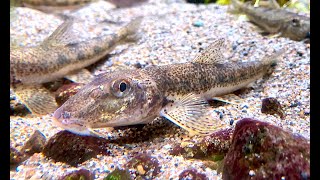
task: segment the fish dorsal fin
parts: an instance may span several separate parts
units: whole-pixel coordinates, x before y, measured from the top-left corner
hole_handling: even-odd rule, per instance
[[[74,20],[72,19],[68,19],[65,21],[55,29],[55,30],[50,36],[45,39],[41,45],[45,47],[52,46],[67,45],[74,41],[74,38],[70,30],[72,29],[72,24],[73,26]]]
[[[211,115],[212,110],[209,106],[207,102],[201,97],[197,95],[193,94],[189,94],[178,98],[174,103],[169,103],[160,111],[160,115],[166,118],[181,127],[187,130],[191,136],[196,135],[207,135],[213,132],[222,126],[220,118],[213,118]]]
[[[213,64],[218,63],[218,64],[223,63],[224,60],[225,62],[225,58],[222,51],[225,47],[225,40],[224,38],[220,38],[216,40],[204,50],[201,53],[201,54],[196,57],[193,61],[195,63]]]

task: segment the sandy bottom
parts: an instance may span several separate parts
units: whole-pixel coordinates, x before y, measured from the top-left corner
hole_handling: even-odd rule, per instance
[[[223,119],[228,125],[230,120],[239,120],[245,117],[249,117],[274,124],[290,132],[299,134],[310,140],[310,121],[308,116],[310,109],[310,45],[302,42],[293,41],[288,38],[264,36],[258,33],[256,26],[231,14],[227,13],[228,6],[219,6],[214,4],[204,5],[187,4],[182,1],[152,1],[139,6],[121,9],[112,9],[111,5],[103,1],[96,2],[75,12],[71,12],[71,15],[79,19],[74,28],[80,38],[87,39],[92,37],[110,33],[120,27],[115,23],[102,22],[105,20],[123,23],[129,22],[133,18],[141,15],[145,16],[140,32],[141,37],[137,43],[121,45],[111,52],[111,56],[103,60],[91,69],[95,75],[105,72],[109,72],[120,67],[127,67],[134,68],[138,63],[143,67],[147,65],[162,65],[174,63],[191,61],[198,53],[217,38],[222,37],[226,38],[227,47],[225,51],[232,61],[252,61],[261,60],[264,55],[269,54],[286,46],[287,51],[271,76],[263,80],[259,80],[252,85],[252,89],[247,89],[239,95],[243,102],[239,107],[228,104],[216,108],[224,114]],[[35,154],[10,173],[11,179],[54,179],[68,172],[78,169],[84,168],[94,172],[96,179],[102,179],[117,167],[123,168],[130,158],[130,151],[145,151],[158,159],[161,166],[161,172],[156,179],[178,179],[179,174],[185,169],[196,168],[200,173],[204,173],[210,179],[221,179],[221,174],[217,174],[217,171],[206,167],[201,160],[185,159],[179,156],[171,156],[168,152],[175,143],[188,139],[187,132],[172,124],[164,134],[147,142],[129,144],[131,150],[126,147],[115,144],[113,152],[117,152],[115,157],[102,156],[86,161],[75,168],[63,163],[56,163],[45,158],[41,153]],[[18,45],[34,45],[39,43],[47,36],[62,22],[58,17],[19,7],[16,11],[17,17],[11,25],[11,37],[20,43]],[[48,139],[56,133],[63,130],[52,125],[52,115],[37,117],[30,115],[24,117],[10,116],[10,127],[11,145],[19,150],[36,129],[41,131]],[[274,97],[283,105],[287,117],[282,120],[276,115],[261,114],[261,100],[267,97]],[[108,133],[114,137],[122,131]],[[194,23],[199,24],[203,25],[197,28]],[[103,128],[100,133],[107,133]],[[297,106],[291,107],[298,102]]]

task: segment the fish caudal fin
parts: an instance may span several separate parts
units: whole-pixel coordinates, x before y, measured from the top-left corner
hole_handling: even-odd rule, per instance
[[[39,115],[43,115],[54,112],[57,108],[57,104],[54,97],[48,90],[43,87],[39,85],[37,86],[32,86],[20,85],[15,88],[14,87],[14,92],[19,100],[33,113]]]
[[[202,98],[198,96],[193,94],[188,95],[184,96],[172,103],[167,104],[160,112],[160,115],[166,118],[181,127],[187,130],[191,136],[196,135],[207,135],[214,132],[214,131],[222,126],[222,121],[218,118],[214,118],[210,115],[212,111],[207,102]]]

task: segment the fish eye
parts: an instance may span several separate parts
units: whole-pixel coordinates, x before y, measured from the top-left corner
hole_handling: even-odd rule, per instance
[[[299,19],[293,18],[292,21],[292,25],[295,26],[299,26],[300,24],[300,23]]]
[[[112,85],[111,88],[111,92],[117,97],[123,97],[127,94],[128,94],[131,88],[130,86],[130,82],[124,79],[118,79],[120,80],[115,80]]]
[[[122,92],[124,92],[126,89],[127,84],[125,82],[121,82],[119,86],[119,90]]]

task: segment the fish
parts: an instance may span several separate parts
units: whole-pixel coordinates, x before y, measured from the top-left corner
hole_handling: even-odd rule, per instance
[[[286,51],[282,49],[271,55],[265,56],[261,61],[245,62],[233,62],[224,57],[225,38],[218,38],[190,62],[164,65],[160,66],[148,66],[143,69],[120,70],[109,73],[104,73],[99,75],[91,82],[82,87],[75,95],[71,97],[60,107],[53,113],[53,124],[64,129],[76,134],[83,135],[100,135],[93,129],[142,124],[147,124],[157,117],[161,116],[188,131],[190,136],[197,135],[206,135],[222,127],[223,124],[219,118],[215,119],[210,116],[211,107],[209,106],[208,101],[220,95],[227,94],[245,87],[256,80],[273,72],[279,58]]]
[[[264,31],[268,33],[289,38],[293,40],[298,41],[306,40],[310,39],[310,17],[298,14],[281,8],[261,7],[255,7],[247,3],[242,3],[237,0],[232,0],[231,3],[234,8],[233,10],[237,12],[244,13],[249,19],[252,22],[258,26]]]
[[[42,115],[54,112],[58,108],[53,94],[43,87],[43,83],[51,82],[64,77],[76,82],[87,83],[91,81],[93,77],[89,71],[84,68],[96,62],[108,54],[118,45],[128,42],[135,42],[139,37],[137,31],[142,21],[142,17],[138,17],[129,23],[110,35],[92,38],[88,40],[76,42],[76,38],[71,30],[75,19],[69,19],[65,21],[48,37],[39,45],[30,47],[10,47],[10,87],[13,91],[18,99],[34,114]]]
[[[97,1],[98,0],[21,0],[21,5],[22,5],[29,8],[38,9],[38,10],[50,13],[59,12],[63,10],[74,10],[82,7],[90,3]]]

